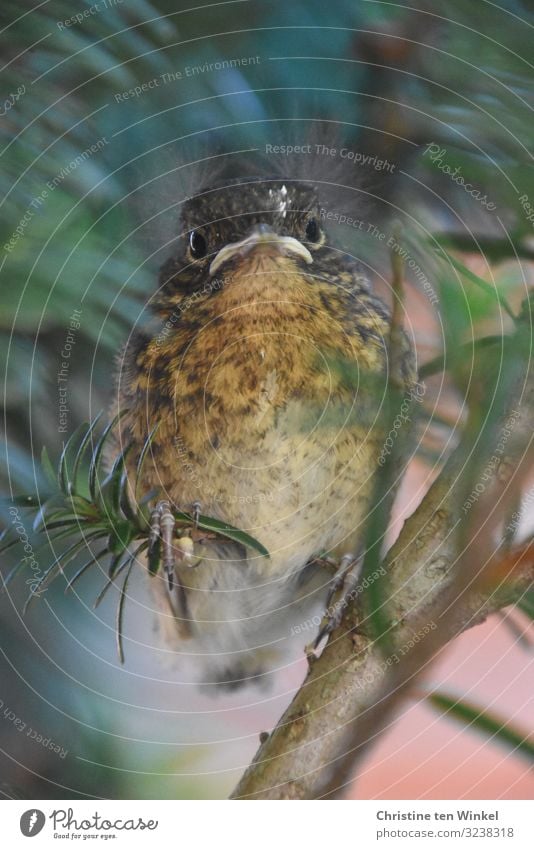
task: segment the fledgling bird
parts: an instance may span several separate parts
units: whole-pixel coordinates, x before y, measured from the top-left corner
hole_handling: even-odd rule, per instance
[[[215,187],[184,202],[177,249],[162,267],[154,309],[158,325],[153,333],[137,333],[125,349],[118,376],[118,408],[125,411],[119,426],[121,444],[133,444],[127,460],[133,470],[148,434],[158,425],[143,471],[143,491],[159,490],[153,533],[163,536],[165,568],[175,577],[169,585],[159,573],[152,580],[161,622],[176,651],[193,659],[198,680],[231,687],[251,680],[262,681],[282,660],[298,624],[325,605],[333,577],[327,564],[352,562],[359,553],[384,434],[381,412],[387,387],[390,317],[384,304],[371,293],[368,279],[357,262],[330,242],[316,187],[310,182],[277,179],[249,179]],[[228,522],[251,535],[268,549],[268,558],[229,540],[176,540],[171,511],[201,509],[203,514]],[[415,381],[414,352],[403,333],[397,379],[408,389]]]

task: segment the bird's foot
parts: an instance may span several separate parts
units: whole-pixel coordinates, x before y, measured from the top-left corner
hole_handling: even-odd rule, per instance
[[[339,567],[332,580],[321,624],[317,635],[312,645],[312,650],[315,651],[323,640],[329,636],[340,624],[344,613],[347,608],[354,600],[358,592],[358,584],[361,572],[362,557],[357,557],[353,554],[347,553],[341,559]]]
[[[149,547],[149,558],[159,554],[159,552],[162,548],[162,563],[164,571],[168,581],[169,591],[172,591],[174,583],[175,567],[175,557],[173,545],[173,539],[176,523],[175,517],[171,511],[169,501],[160,501],[152,512],[150,522]]]
[[[162,564],[167,580],[169,593],[174,595],[177,602],[180,615],[180,621],[179,625],[182,637],[187,637],[191,636],[190,619],[186,591],[176,570],[176,564],[177,560],[188,565],[196,565],[199,559],[193,557],[193,540],[188,537],[181,537],[173,544],[176,522],[168,501],[160,501],[151,513],[148,555],[149,561],[155,558],[158,562],[161,553]],[[172,592],[176,582],[176,593]]]
[[[198,528],[198,524],[201,513],[202,507],[201,503],[197,500],[192,504],[193,512],[193,519],[195,528]]]

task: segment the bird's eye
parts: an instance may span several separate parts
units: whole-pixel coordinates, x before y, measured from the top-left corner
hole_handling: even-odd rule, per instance
[[[194,230],[190,232],[189,245],[190,251],[193,258],[198,259],[205,257],[207,250],[207,242],[203,235],[198,230]]]
[[[317,242],[319,238],[320,234],[320,229],[317,221],[315,218],[311,218],[307,223],[305,234],[306,238],[309,242]]]

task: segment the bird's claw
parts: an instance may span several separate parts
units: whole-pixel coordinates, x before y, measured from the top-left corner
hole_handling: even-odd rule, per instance
[[[344,612],[355,597],[361,570],[362,558],[347,553],[342,558],[338,569],[332,581],[327,599],[326,607],[319,631],[311,647],[313,654],[322,642],[326,638],[340,625]],[[332,604],[333,600],[337,593],[341,593],[336,602]]]
[[[173,546],[173,538],[176,522],[168,501],[160,501],[156,506],[151,515],[150,523],[149,546],[149,554],[153,553],[157,546],[162,545],[162,562],[164,571],[167,577],[169,591],[172,591],[174,585],[175,565],[175,560]]]
[[[202,506],[199,501],[195,501],[192,505],[193,509],[193,519],[195,528],[197,529],[201,513]]]

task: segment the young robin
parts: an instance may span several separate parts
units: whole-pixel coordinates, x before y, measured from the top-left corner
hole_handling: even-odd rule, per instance
[[[118,379],[118,408],[124,411],[117,434],[123,445],[130,442],[129,465],[133,469],[149,433],[158,424],[143,470],[142,491],[158,490],[160,499],[154,512],[152,533],[163,540],[163,563],[171,581],[158,574],[151,579],[162,624],[176,651],[192,660],[199,680],[233,687],[252,679],[260,681],[282,660],[304,620],[325,605],[333,582],[329,565],[342,562],[343,571],[358,556],[384,437],[383,407],[388,381],[389,314],[384,304],[371,293],[368,279],[355,259],[332,245],[315,186],[306,182],[253,179],[211,189],[184,202],[177,249],[161,268],[158,292],[154,302],[155,331],[134,336],[123,353]],[[199,510],[204,514],[232,524],[264,544],[269,558],[231,541],[176,539],[172,510]],[[408,389],[415,382],[414,355],[408,339],[402,334],[397,380]]]

